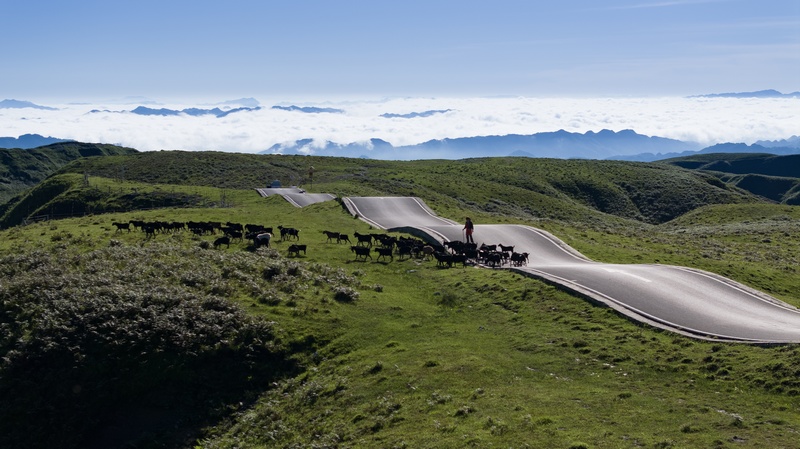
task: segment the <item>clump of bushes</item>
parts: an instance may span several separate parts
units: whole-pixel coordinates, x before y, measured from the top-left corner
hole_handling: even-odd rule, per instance
[[[142,246],[109,245],[84,254],[69,250],[68,246],[32,251],[0,258],[0,397],[0,447],[84,447],[111,420],[133,410],[170,410],[169,418],[181,420],[162,427],[174,433],[189,422],[200,423],[269,388],[270,382],[299,370],[292,350],[312,351],[316,348],[287,348],[276,336],[275,322],[249,315],[226,296],[245,292],[261,303],[280,304],[281,292],[302,290],[306,284],[323,285],[354,300],[358,296],[356,279],[326,266],[306,266],[296,263],[271,270],[263,267],[281,265],[280,255],[266,248],[255,253],[208,251],[198,247],[184,248],[166,242]],[[162,441],[169,438],[154,434],[153,428],[140,431]]]

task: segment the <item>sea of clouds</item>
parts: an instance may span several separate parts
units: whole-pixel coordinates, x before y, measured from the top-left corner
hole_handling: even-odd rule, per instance
[[[162,150],[207,150],[250,153],[261,152],[275,145],[303,139],[314,139],[320,146],[326,141],[345,144],[378,138],[397,146],[416,144],[434,139],[515,134],[531,134],[561,130],[576,132],[631,129],[640,134],[697,142],[705,146],[728,142],[752,143],[759,140],[781,140],[800,134],[800,98],[719,98],[697,97],[639,98],[552,98],[502,97],[498,98],[404,98],[353,101],[281,102],[281,105],[313,106],[343,111],[314,113],[272,108],[273,104],[262,102],[260,109],[236,112],[220,118],[212,115],[146,116],[130,113],[138,104],[114,102],[55,104],[37,101],[38,105],[57,108],[53,110],[26,108],[0,109],[0,135],[10,137],[32,134],[89,142],[118,144],[143,151]],[[179,110],[206,106],[199,102],[146,104],[149,107]]]

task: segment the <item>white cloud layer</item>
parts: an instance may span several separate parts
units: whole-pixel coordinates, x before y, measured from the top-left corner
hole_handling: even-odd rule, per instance
[[[33,109],[0,109],[0,137],[14,137],[29,133],[81,141],[119,144],[143,151],[160,150],[208,150],[250,153],[263,151],[274,145],[304,139],[314,139],[308,146],[309,154],[327,141],[345,144],[379,138],[397,146],[419,143],[433,139],[512,134],[530,134],[561,130],[576,132],[631,129],[641,134],[698,142],[706,146],[726,142],[752,143],[758,140],[779,140],[800,134],[800,98],[747,99],[727,98],[586,98],[580,99],[515,97],[511,98],[407,98],[366,101],[302,103],[297,105],[342,109],[345,113],[307,113],[274,109],[265,104],[261,110],[234,113],[222,118],[211,116],[143,116],[131,113],[109,112],[89,113],[93,110],[121,111],[134,109],[136,105],[94,104],[40,104],[59,108],[53,111]],[[406,114],[434,110],[450,110],[425,117],[405,118],[384,118],[381,114]],[[166,104],[157,106],[177,110],[192,107],[203,107],[200,101],[193,104]]]

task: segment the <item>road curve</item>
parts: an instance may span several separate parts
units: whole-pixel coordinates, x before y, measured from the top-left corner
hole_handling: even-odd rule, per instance
[[[336,195],[325,193],[318,193],[312,194],[305,192],[305,190],[295,187],[289,188],[256,188],[257,192],[263,197],[274,195],[280,195],[290,203],[297,207],[304,207],[311,204],[327,201],[334,199]]]
[[[610,264],[591,261],[546,231],[524,225],[487,225],[477,224],[474,233],[475,243],[513,245],[516,252],[529,252],[528,266],[508,268],[524,274],[544,280],[614,309],[635,320],[696,338],[720,341],[769,344],[800,342],[800,310],[775,298],[719,275],[686,267],[652,264]],[[419,198],[399,197],[347,197],[342,200],[352,214],[380,229],[407,232],[439,242],[463,239],[463,224],[437,216]]]

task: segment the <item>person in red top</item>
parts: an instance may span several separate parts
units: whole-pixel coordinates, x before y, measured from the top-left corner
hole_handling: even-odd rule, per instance
[[[465,232],[466,238],[466,242],[469,243],[474,243],[474,241],[472,235],[474,230],[474,226],[470,218],[466,216],[466,221],[465,225],[463,229]]]

